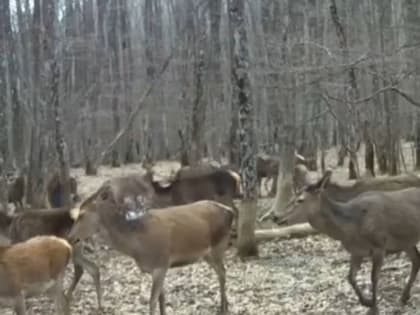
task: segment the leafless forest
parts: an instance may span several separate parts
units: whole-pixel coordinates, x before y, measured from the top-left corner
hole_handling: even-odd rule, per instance
[[[257,221],[269,209],[277,213],[290,198],[295,154],[303,155],[309,170],[321,173],[333,167],[344,180],[405,173],[420,170],[420,2],[416,0],[20,0],[0,0],[0,201],[7,207],[7,183],[11,174],[25,176],[25,206],[43,207],[49,177],[58,170],[61,179],[76,176],[82,197],[89,195],[108,177],[141,170],[141,164],[162,160],[180,161],[184,166],[213,161],[233,167],[241,175],[243,196],[239,225],[239,256],[254,256],[258,252],[253,229],[274,226]],[[240,261],[232,249],[228,256],[228,291],[232,314],[359,314],[363,310],[345,281],[347,257],[337,243],[319,236],[310,236],[303,240],[266,241],[259,246],[259,260]],[[104,273],[105,314],[146,314],[149,282],[138,277],[134,263],[112,251],[105,254],[96,253]],[[169,276],[168,287],[171,314],[213,314],[216,281],[210,272],[203,273],[201,264]],[[274,199],[258,200],[257,156],[269,156],[280,161],[274,180],[278,188]],[[84,277],[72,311],[76,314],[94,314],[96,305],[90,279]],[[382,286],[386,313],[393,313],[400,287],[392,288],[390,271],[383,271],[389,276]],[[407,277],[406,262],[398,257],[392,261],[390,269],[399,271],[397,278]],[[420,302],[420,285],[414,286],[412,303],[399,314],[414,314],[416,301]],[[36,310],[41,314],[53,314],[49,300],[33,301]],[[244,271],[248,280],[241,279]]]

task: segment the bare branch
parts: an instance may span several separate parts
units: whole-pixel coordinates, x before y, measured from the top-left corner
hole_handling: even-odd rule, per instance
[[[118,142],[127,132],[131,127],[137,115],[143,107],[145,101],[150,94],[157,83],[168,67],[173,56],[174,50],[172,48],[171,54],[167,57],[162,66],[160,70],[153,81],[149,83],[148,87],[146,89],[140,99],[136,107],[130,114],[128,118],[127,124],[120,130],[113,140],[109,143],[105,149],[100,155],[99,162],[98,160],[98,165],[102,164],[106,156],[111,152],[114,147]]]

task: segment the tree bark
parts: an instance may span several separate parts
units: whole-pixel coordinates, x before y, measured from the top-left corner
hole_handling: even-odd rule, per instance
[[[420,112],[417,112],[416,119],[416,161],[415,165],[417,170],[420,170]]]
[[[191,138],[191,148],[189,161],[194,164],[198,163],[202,157],[204,152],[204,132],[206,117],[206,105],[207,100],[204,98],[205,86],[204,80],[205,76],[205,56],[204,47],[205,33],[202,27],[198,21],[203,20],[199,17],[194,19],[195,37],[198,43],[194,43],[194,58],[195,62],[194,67],[194,77],[195,81],[194,96],[192,107],[192,123],[190,140]]]
[[[257,190],[256,145],[254,129],[254,108],[252,102],[252,90],[249,72],[249,57],[247,32],[245,22],[245,3],[241,0],[229,0],[229,5],[230,41],[232,49],[231,62],[232,88],[233,93],[232,97],[232,101],[237,103],[238,108],[239,126],[239,145],[241,178],[243,183],[243,199],[239,215],[238,226],[238,242],[237,240],[238,253],[240,257],[258,256],[258,249],[255,237],[255,227],[257,207]]]
[[[64,139],[62,128],[62,122],[60,104],[59,90],[60,74],[59,66],[56,60],[59,58],[55,57],[51,65],[51,93],[52,91],[51,99],[51,103],[53,107],[55,120],[55,134],[56,150],[58,159],[59,169],[59,176],[62,187],[62,201],[64,206],[71,206],[70,193],[70,179],[69,160],[67,146]]]
[[[349,154],[349,177],[351,180],[360,176],[359,167],[357,157],[357,124],[359,120],[357,111],[351,103],[352,100],[359,99],[359,95],[360,95],[357,84],[355,66],[349,66],[347,71],[348,75],[348,83],[350,88],[348,94],[345,91],[345,105],[347,108],[347,114],[348,118],[341,122],[341,123],[346,125],[346,134],[349,138],[348,148]],[[340,49],[343,51],[343,59],[345,64],[349,64],[349,53],[347,36],[343,24],[338,15],[337,5],[335,0],[330,0],[330,13],[335,29]]]

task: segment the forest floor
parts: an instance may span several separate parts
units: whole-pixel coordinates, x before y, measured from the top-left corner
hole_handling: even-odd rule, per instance
[[[309,314],[365,314],[366,309],[359,304],[353,291],[346,280],[349,264],[348,254],[342,249],[339,243],[321,235],[316,235],[300,239],[264,242],[259,244],[260,258],[243,261],[238,259],[233,248],[228,251],[226,260],[227,276],[227,293],[230,305],[230,314],[242,315]],[[110,249],[99,240],[95,245],[96,251],[89,255],[99,264],[102,274],[103,300],[104,308],[101,314],[108,315],[131,315],[148,314],[148,301],[151,284],[150,276],[140,273],[133,260]],[[187,267],[170,270],[165,281],[168,315],[185,314],[197,315],[216,314],[219,303],[218,281],[215,274],[205,263],[201,262]],[[419,314],[415,307],[420,305],[420,278],[415,282],[409,304],[403,307],[399,305],[399,298],[410,271],[410,264],[403,254],[399,257],[394,255],[387,258],[381,274],[379,289],[379,298],[380,314]],[[103,181],[112,176],[142,171],[140,165],[129,165],[117,169],[101,168],[99,172],[100,176],[90,177],[83,176],[81,170],[72,170],[78,180],[82,198],[96,190]],[[92,280],[88,275],[84,275],[75,293],[71,314],[86,315],[97,314],[96,309],[97,305],[95,292]],[[54,311],[52,300],[47,297],[28,299],[34,315],[53,315]],[[369,290],[370,277],[369,272],[370,264],[366,263],[358,278],[364,289]],[[271,199],[262,199],[260,203],[261,213],[268,207]],[[13,315],[10,309],[0,307],[0,315]],[[67,284],[73,273],[73,267],[69,266],[66,280]],[[345,170],[337,173],[345,175]]]

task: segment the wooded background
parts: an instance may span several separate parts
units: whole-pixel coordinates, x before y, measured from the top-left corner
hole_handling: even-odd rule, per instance
[[[84,166],[88,173],[94,173],[98,164],[109,163],[114,166],[143,160],[186,159],[192,163],[206,157],[238,164],[242,129],[240,104],[231,87],[244,83],[235,77],[235,70],[245,69],[249,75],[249,85],[243,86],[251,111],[241,111],[253,121],[252,139],[246,139],[257,151],[281,156],[283,170],[289,170],[295,149],[307,158],[322,157],[322,152],[333,145],[339,148],[338,164],[342,163],[345,155],[350,157],[350,177],[357,177],[366,171],[395,174],[401,170],[401,140],[414,141],[417,154],[416,166],[420,168],[420,79],[420,2],[415,0],[259,0],[245,1],[243,16],[245,23],[244,32],[234,33],[231,19],[239,1],[211,0],[1,0],[0,5],[0,144],[3,172],[25,169],[28,173],[27,202],[31,201],[50,169],[67,160],[71,166]],[[366,149],[366,165],[357,165],[357,154]],[[234,34],[239,35],[239,51],[234,51]],[[110,143],[126,126],[126,131],[117,142]],[[235,53],[242,58],[242,64],[233,62]]]

